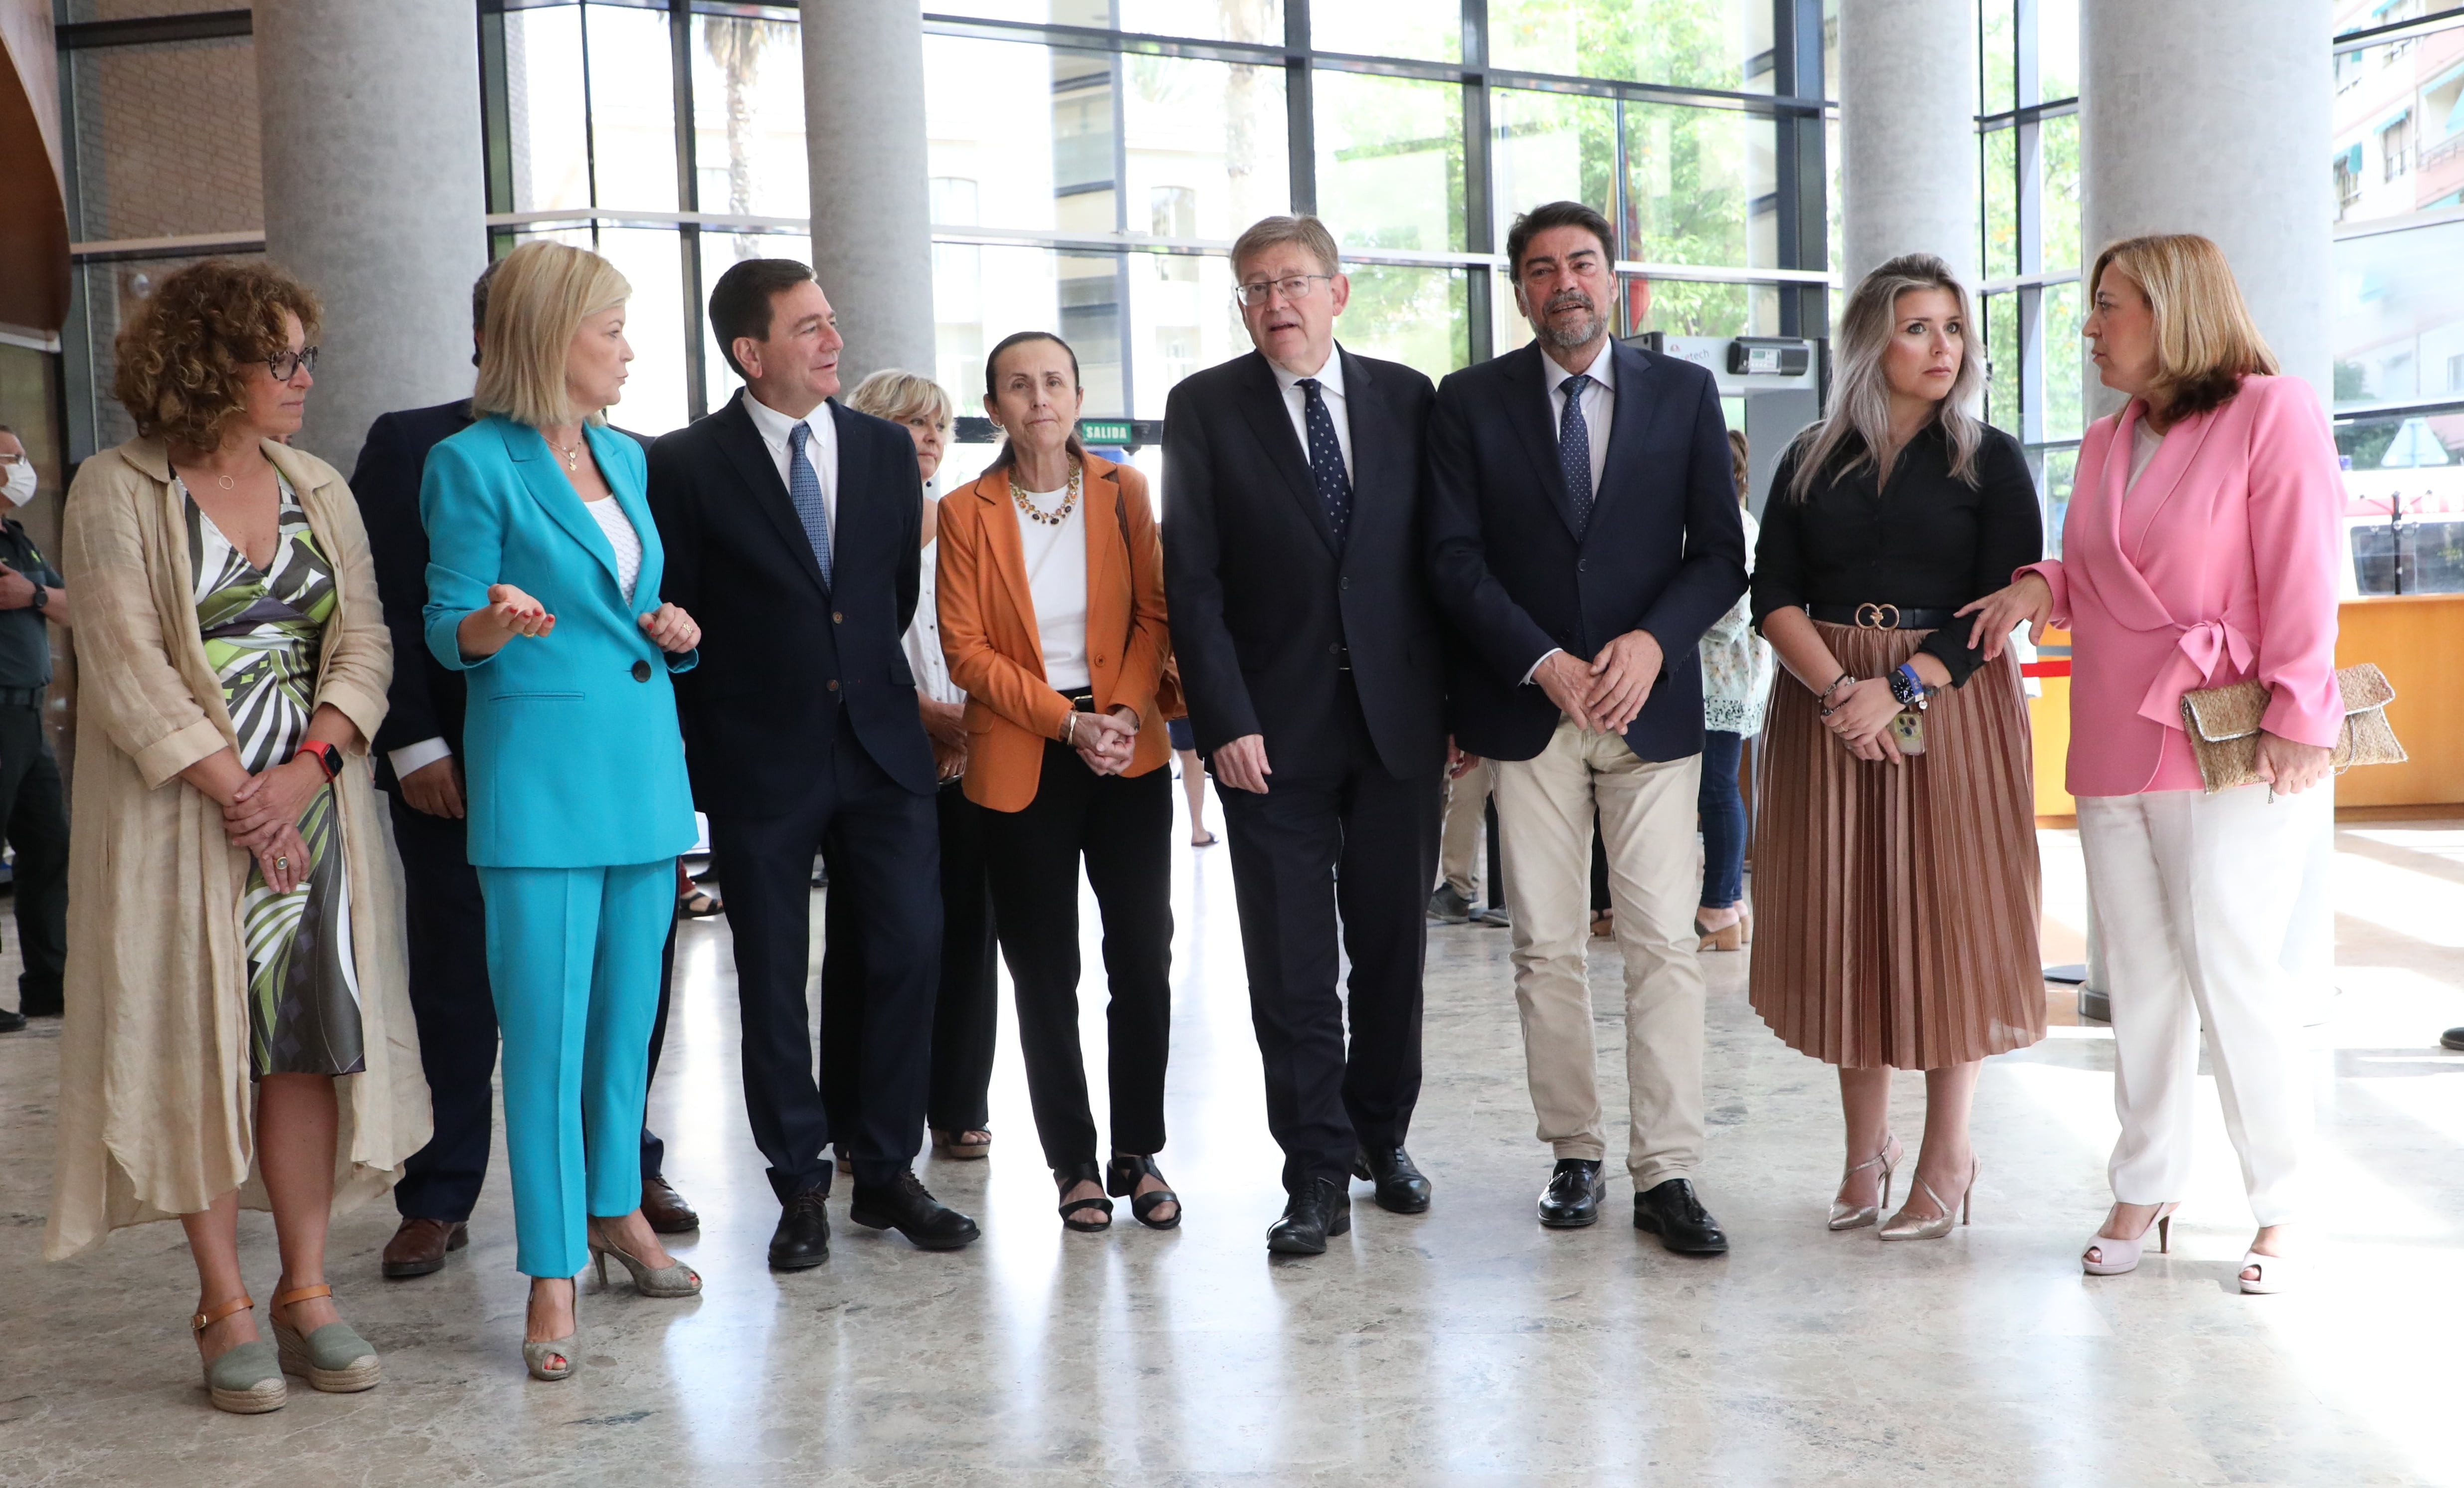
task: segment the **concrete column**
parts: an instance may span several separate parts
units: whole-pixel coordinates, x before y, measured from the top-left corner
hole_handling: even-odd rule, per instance
[[[809,168],[811,172],[812,264],[846,339],[840,377],[848,389],[871,371],[895,367],[931,374],[936,366],[921,10],[914,5],[861,0],[801,0]]]
[[[468,393],[472,382],[469,292],[488,257],[475,22],[469,0],[255,0],[254,23],[268,256],[313,287],[324,304],[321,355],[299,445],[349,472],[371,420],[384,411],[440,403]]]
[[[1841,0],[1838,47],[1844,289],[1891,256],[1919,252],[1938,254],[1971,287],[1976,281],[1978,251],[1976,98],[1976,14],[1972,0]]]
[[[2219,242],[2263,333],[2285,367],[2326,395],[2332,388],[2330,329],[2332,174],[2321,165],[2331,133],[2332,72],[2326,42],[2333,30],[2329,0],[2238,0],[2227,7],[2150,3],[2146,0],[2085,0],[2080,18],[2084,270],[2102,244],[2147,232],[2196,231]],[[2091,373],[2086,379],[2092,417],[2121,405]]]

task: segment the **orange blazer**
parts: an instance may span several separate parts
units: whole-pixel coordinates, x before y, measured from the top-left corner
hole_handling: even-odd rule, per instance
[[[993,810],[1023,810],[1037,796],[1045,741],[1063,738],[1072,708],[1067,698],[1047,685],[1008,473],[997,470],[946,495],[940,502],[935,582],[941,641],[952,680],[969,695],[963,719],[970,737],[963,790],[970,800]],[[1141,472],[1089,454],[1084,456],[1083,524],[1087,543],[1089,659],[1091,689],[1100,711],[1130,705],[1141,718],[1129,777],[1161,767],[1171,751],[1155,694],[1170,653],[1158,533]]]

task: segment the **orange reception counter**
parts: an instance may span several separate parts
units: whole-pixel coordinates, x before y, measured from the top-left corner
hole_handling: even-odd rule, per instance
[[[2339,812],[2367,810],[2373,815],[2394,808],[2445,808],[2439,816],[2464,809],[2464,594],[2352,599],[2341,604],[2338,666],[2367,662],[2378,664],[2397,693],[2387,715],[2409,758],[2404,764],[2349,771],[2336,782]],[[2045,824],[2068,824],[2076,809],[2062,783],[2070,731],[2068,676],[2043,676],[2041,697],[2031,701],[2036,813]],[[2068,633],[2048,631],[2046,648],[2067,654]]]

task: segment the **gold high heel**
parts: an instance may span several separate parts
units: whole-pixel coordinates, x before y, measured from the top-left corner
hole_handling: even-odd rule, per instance
[[[1904,1154],[1904,1149],[1887,1130],[1882,1149],[1873,1157],[1850,1167],[1843,1172],[1842,1186],[1858,1172],[1869,1168],[1879,1167],[1881,1171],[1881,1198],[1875,1205],[1851,1205],[1834,1201],[1830,1210],[1828,1228],[1836,1233],[1876,1224],[1881,1210],[1889,1205],[1894,1170]]]
[[[1939,1238],[1948,1235],[1954,1224],[1951,1209],[1921,1176],[1912,1173],[1912,1188],[1923,1190],[1942,1213],[1921,1219],[1910,1219],[1904,1207],[1892,1222],[1878,1229],[1878,1238],[1885,1241]],[[1981,1160],[1972,1160],[1969,1182],[1963,1190],[1957,1215],[1957,1224],[1969,1224],[1969,1203],[1974,1184],[1981,1170]]]

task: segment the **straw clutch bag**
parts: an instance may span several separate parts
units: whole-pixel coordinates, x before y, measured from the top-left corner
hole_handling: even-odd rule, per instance
[[[2267,687],[2255,679],[2228,686],[2184,692],[2181,702],[2185,732],[2209,794],[2258,781],[2255,765],[2260,724],[2271,696]],[[2376,665],[2365,663],[2342,668],[2336,674],[2346,717],[2330,757],[2338,773],[2352,766],[2403,762],[2408,757],[2386,717],[2385,707],[2396,694]]]

